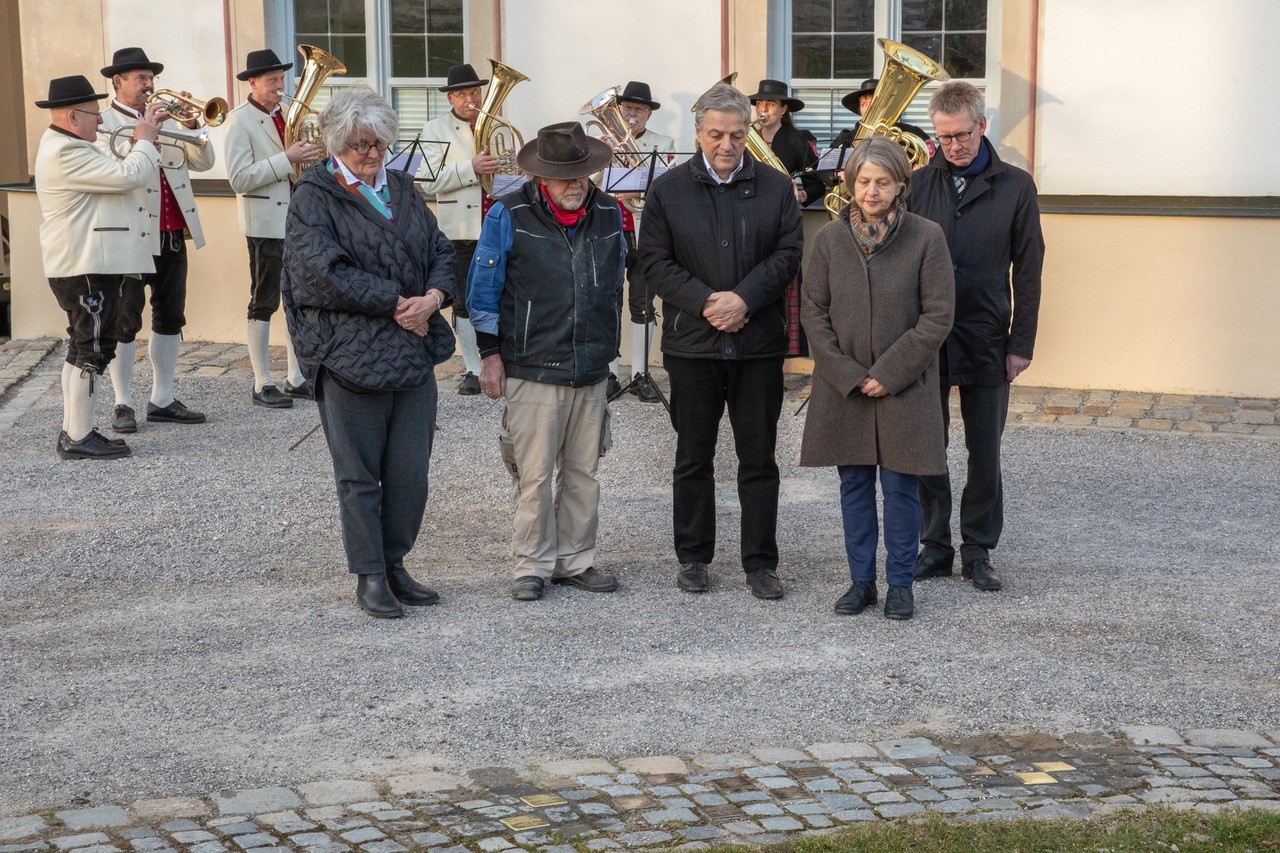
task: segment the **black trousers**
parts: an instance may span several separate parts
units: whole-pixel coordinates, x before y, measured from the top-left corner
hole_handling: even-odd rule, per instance
[[[641,269],[636,264],[637,251],[636,246],[637,234],[633,231],[625,231],[624,236],[627,247],[625,262],[627,289],[627,299],[631,323],[642,324],[652,321],[655,317],[654,300],[648,289]]]
[[[59,305],[68,317],[68,346],[65,362],[76,367],[92,370],[101,375],[115,356],[117,347],[116,332],[122,277],[115,275],[87,275],[49,279],[49,285]]]
[[[140,279],[126,278],[122,286],[121,299],[117,322],[117,340],[122,343],[132,343],[141,329],[143,308],[146,301],[146,288],[150,286],[151,331],[158,335],[179,335],[185,325],[185,306],[188,266],[188,259],[183,230],[162,233],[161,253],[153,257],[156,269],[154,273],[146,274]]]
[[[472,240],[452,240],[455,256],[456,290],[452,306],[454,318],[470,318],[466,302],[466,288],[467,278],[476,247],[478,241]]]
[[[959,386],[961,413],[968,456],[967,475],[960,503],[961,559],[964,564],[988,557],[990,551],[997,547],[1003,526],[1003,500],[1001,462],[1001,442],[1008,411],[1010,384],[1003,383],[997,386]],[[921,541],[924,551],[941,558],[952,558],[955,552],[951,537],[952,493],[949,474],[919,477],[919,488],[921,507]],[[941,386],[941,402],[945,426],[949,428],[949,406],[950,386]]]
[[[673,530],[678,562],[713,562],[716,537],[716,514],[714,460],[721,416],[728,410],[738,460],[737,483],[741,514],[741,557],[744,570],[776,569],[778,562],[776,531],[780,478],[774,455],[783,393],[783,358],[736,361],[684,358],[664,354],[664,364],[671,382],[671,419],[678,436],[673,477]]]
[[[251,280],[250,287],[251,291],[248,309],[248,320],[269,321],[280,305],[280,291],[283,262],[284,239],[247,237],[250,264]]]
[[[428,477],[437,405],[437,388],[434,378],[416,389],[360,392],[340,384],[322,367],[316,378],[316,396],[321,420],[333,462],[344,546],[350,573],[377,574],[400,565],[418,537],[428,495]]]

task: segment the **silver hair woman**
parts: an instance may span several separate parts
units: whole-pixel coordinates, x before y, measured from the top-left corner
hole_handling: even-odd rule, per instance
[[[304,375],[311,380],[333,462],[348,571],[358,576],[356,590],[358,606],[374,617],[391,618],[403,615],[403,605],[431,605],[439,599],[437,593],[416,581],[405,569],[404,560],[418,537],[428,493],[428,474],[437,402],[434,366],[452,355],[454,338],[438,310],[449,303],[455,289],[454,250],[406,173],[385,169],[385,152],[399,132],[391,105],[366,86],[357,86],[338,92],[320,114],[320,127],[331,156],[305,171],[295,186],[287,214],[282,289],[288,323]]]
[[[921,515],[917,477],[946,471],[943,415],[938,403],[938,352],[951,326],[954,307],[953,271],[945,238],[938,224],[908,212],[901,203],[911,181],[910,163],[899,145],[883,137],[871,137],[857,148],[846,170],[854,201],[818,233],[802,289],[801,318],[815,363],[811,399],[802,445],[800,465],[838,468],[845,548],[852,584],[833,606],[838,614],[858,614],[878,601],[875,560],[879,532],[875,496],[877,474],[882,492],[888,589],[883,613],[891,619],[910,619],[914,612],[912,585]]]

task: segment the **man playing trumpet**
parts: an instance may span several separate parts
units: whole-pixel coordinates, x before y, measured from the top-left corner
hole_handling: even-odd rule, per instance
[[[205,414],[190,409],[175,398],[173,386],[185,313],[188,262],[185,242],[188,236],[198,249],[205,245],[188,170],[203,172],[213,167],[215,158],[212,146],[167,142],[160,146],[160,166],[145,184],[132,192],[140,218],[140,232],[151,250],[155,269],[139,278],[124,278],[117,318],[117,356],[109,365],[115,397],[112,430],[118,433],[136,433],[137,426],[130,384],[136,357],[136,336],[141,329],[146,287],[150,287],[151,329],[148,351],[154,377],[147,410],[147,421],[193,424],[205,422]],[[111,80],[115,95],[109,109],[103,110],[101,130],[106,134],[141,121],[156,80],[165,66],[150,61],[142,48],[130,47],[115,51],[111,64],[101,69],[102,75]],[[171,120],[168,112],[162,108],[155,115],[163,124]],[[105,136],[97,142],[106,154],[110,143]],[[184,123],[188,130],[198,129],[198,121]]]

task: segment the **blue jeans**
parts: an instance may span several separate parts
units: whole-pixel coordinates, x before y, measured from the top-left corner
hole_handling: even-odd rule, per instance
[[[841,484],[841,504],[846,552],[852,580],[875,582],[875,555],[879,533],[875,497],[875,481],[878,468],[884,505],[884,537],[887,554],[886,573],[889,587],[908,587],[912,585],[921,513],[916,476],[897,473],[881,466],[867,465],[837,466]]]

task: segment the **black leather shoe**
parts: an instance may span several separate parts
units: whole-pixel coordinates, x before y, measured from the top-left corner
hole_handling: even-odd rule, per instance
[[[385,574],[359,574],[357,586],[357,600],[360,607],[371,616],[378,618],[401,618],[404,614],[403,609],[392,591]]]
[[[254,391],[252,395],[252,402],[256,405],[272,408],[293,408],[293,400],[279,391],[275,385],[269,384],[263,387],[261,391]]]
[[[314,399],[314,388],[311,382],[304,379],[300,385],[292,385],[290,382],[286,381],[284,386],[283,393],[290,398],[312,400]]]
[[[775,569],[758,569],[746,573],[746,581],[753,595],[758,599],[769,600],[781,599],[784,593],[782,584]]]
[[[659,402],[660,398],[653,385],[653,381],[652,377],[646,374],[638,381],[636,376],[632,376],[632,383],[628,389],[628,393],[636,396],[642,402],[650,403]]]
[[[904,587],[890,586],[885,601],[884,614],[887,618],[895,620],[906,620],[912,617],[914,610],[914,600],[912,587]]]
[[[918,555],[912,578],[917,581],[938,577],[947,577],[953,574],[953,568],[954,555],[945,557],[933,554],[923,551]]]
[[[709,586],[709,576],[707,564],[699,562],[689,562],[682,565],[677,577],[677,587],[684,591],[696,593],[708,592]]]
[[[204,413],[191,410],[175,398],[171,403],[164,407],[160,407],[148,402],[147,415],[147,421],[179,423],[184,424],[197,424],[206,422],[206,417]]]
[[[576,587],[592,592],[598,592],[602,593],[615,591],[619,586],[615,575],[604,573],[592,566],[578,575],[553,578],[552,583],[558,585],[568,585]]]
[[[1002,587],[1002,581],[998,573],[987,558],[982,558],[966,563],[962,566],[962,576],[972,581],[974,587],[981,591],[999,591]]]
[[[60,436],[56,451],[62,459],[109,459],[125,457],[131,455],[131,449],[121,440],[109,440],[94,428],[80,441],[72,441],[64,431]]]
[[[611,399],[615,398],[620,393],[621,387],[616,374],[610,373],[607,381],[606,392],[606,398]]]
[[[855,615],[861,613],[866,608],[875,604],[878,600],[878,590],[874,581],[854,581],[846,593],[838,599],[834,606],[834,612],[844,615]]]
[[[113,419],[111,428],[113,432],[124,434],[129,434],[136,433],[137,429],[136,418],[134,409],[126,405],[119,404],[114,407]]]
[[[402,566],[395,566],[387,569],[386,576],[388,585],[396,599],[402,604],[412,606],[429,606],[438,603],[439,599],[438,593],[413,579]]]
[[[537,576],[522,576],[515,579],[512,588],[512,598],[519,601],[535,601],[542,598],[544,590],[544,582],[542,578]]]
[[[458,394],[464,396],[474,396],[480,394],[481,390],[479,378],[470,372],[466,372],[462,377],[459,383],[458,390]]]

